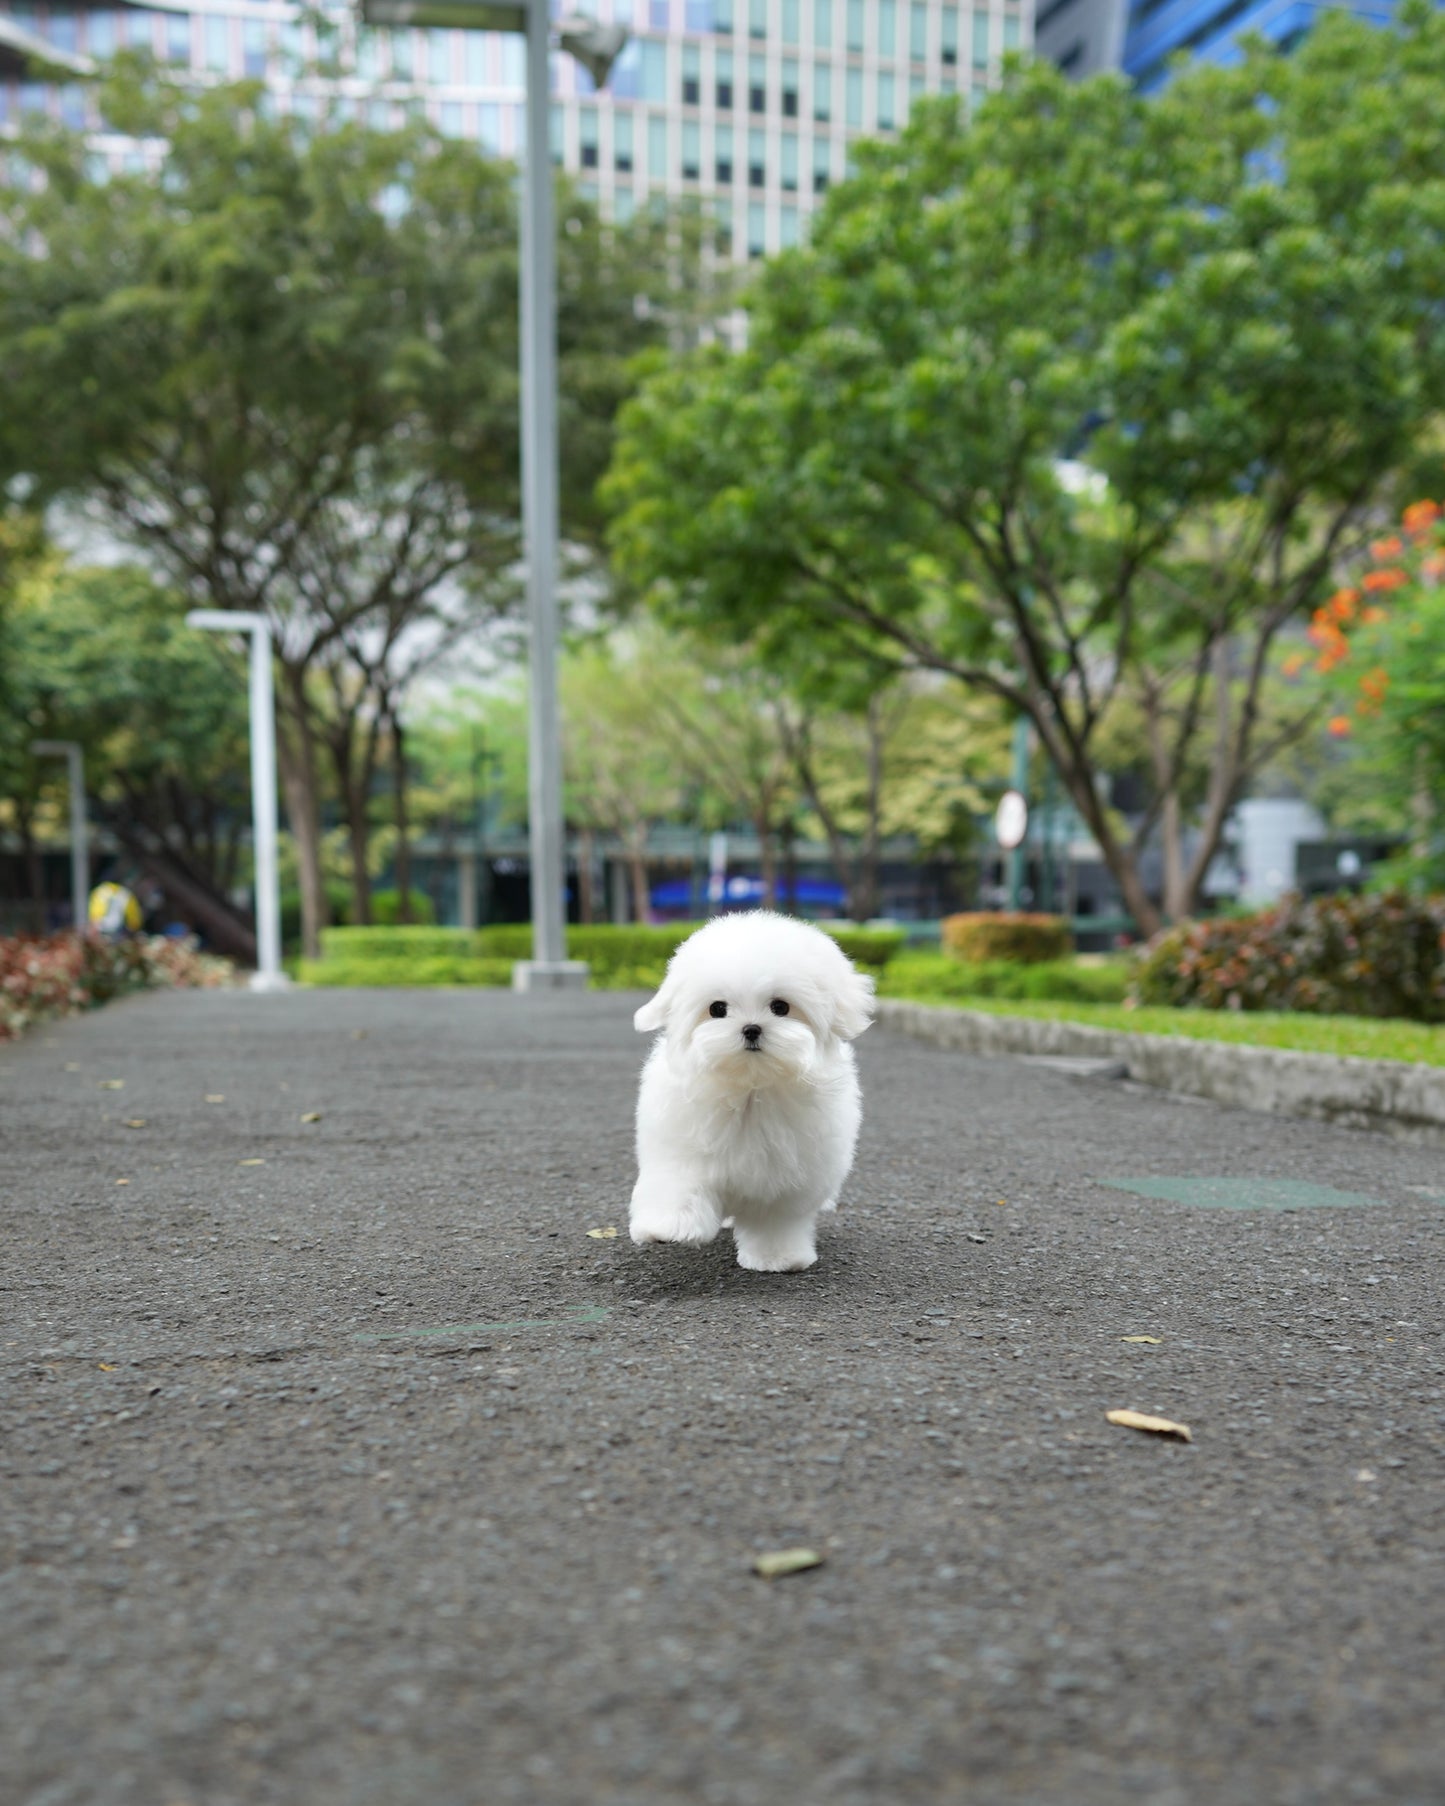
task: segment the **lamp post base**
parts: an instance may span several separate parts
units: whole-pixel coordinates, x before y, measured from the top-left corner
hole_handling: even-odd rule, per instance
[[[266,973],[257,971],[251,974],[248,983],[248,988],[251,992],[261,994],[277,994],[288,991],[292,988],[292,981],[284,972]]]
[[[515,992],[532,992],[566,990],[582,990],[586,988],[589,968],[584,961],[545,961],[525,960],[514,963],[512,977],[512,987]]]

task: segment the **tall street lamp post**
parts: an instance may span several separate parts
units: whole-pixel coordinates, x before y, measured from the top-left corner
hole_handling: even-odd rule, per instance
[[[187,612],[186,621],[193,628],[250,636],[249,665],[249,724],[250,736],[258,967],[249,984],[254,992],[276,992],[290,988],[280,961],[280,919],[277,829],[276,742],[272,664],[272,638],[269,620],[259,613],[199,609]]]
[[[38,740],[31,743],[31,752],[38,756],[64,756],[68,765],[71,859],[72,925],[77,934],[85,934],[88,925],[89,869],[87,816],[82,747],[77,741]]]
[[[487,0],[359,0],[363,20],[372,26],[481,29],[524,33],[526,40],[526,143],[521,239],[521,333],[523,513],[530,640],[529,675],[529,820],[533,957],[514,966],[513,988],[525,991],[579,987],[586,983],[586,964],[565,958],[565,853],[557,682],[558,483],[555,240],[550,132],[549,67],[552,28],[547,0],[498,5]],[[629,37],[625,28],[578,16],[560,21],[557,31],[560,46],[584,65],[600,88]]]

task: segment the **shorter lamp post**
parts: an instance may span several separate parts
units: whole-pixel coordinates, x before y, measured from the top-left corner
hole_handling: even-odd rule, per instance
[[[276,743],[272,665],[272,635],[269,621],[262,614],[201,609],[187,612],[187,624],[195,628],[234,634],[250,634],[250,736],[258,967],[249,984],[253,991],[274,992],[286,989],[290,983],[281,969],[276,787]]]
[[[38,756],[64,756],[68,764],[71,855],[72,916],[74,932],[84,934],[88,926],[89,868],[87,819],[82,746],[76,741],[38,740],[31,743],[31,752]]]

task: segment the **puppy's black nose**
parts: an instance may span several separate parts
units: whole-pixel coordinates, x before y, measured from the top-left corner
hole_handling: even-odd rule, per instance
[[[742,1028],[741,1033],[750,1046],[755,1044],[760,1040],[763,1031],[759,1024],[747,1024]]]

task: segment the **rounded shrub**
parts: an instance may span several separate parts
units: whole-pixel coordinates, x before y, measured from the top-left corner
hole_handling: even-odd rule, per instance
[[[1067,959],[1073,952],[1073,936],[1064,917],[1017,912],[969,912],[945,918],[940,925],[942,948],[955,959],[971,962],[1007,962],[1027,964]]]

